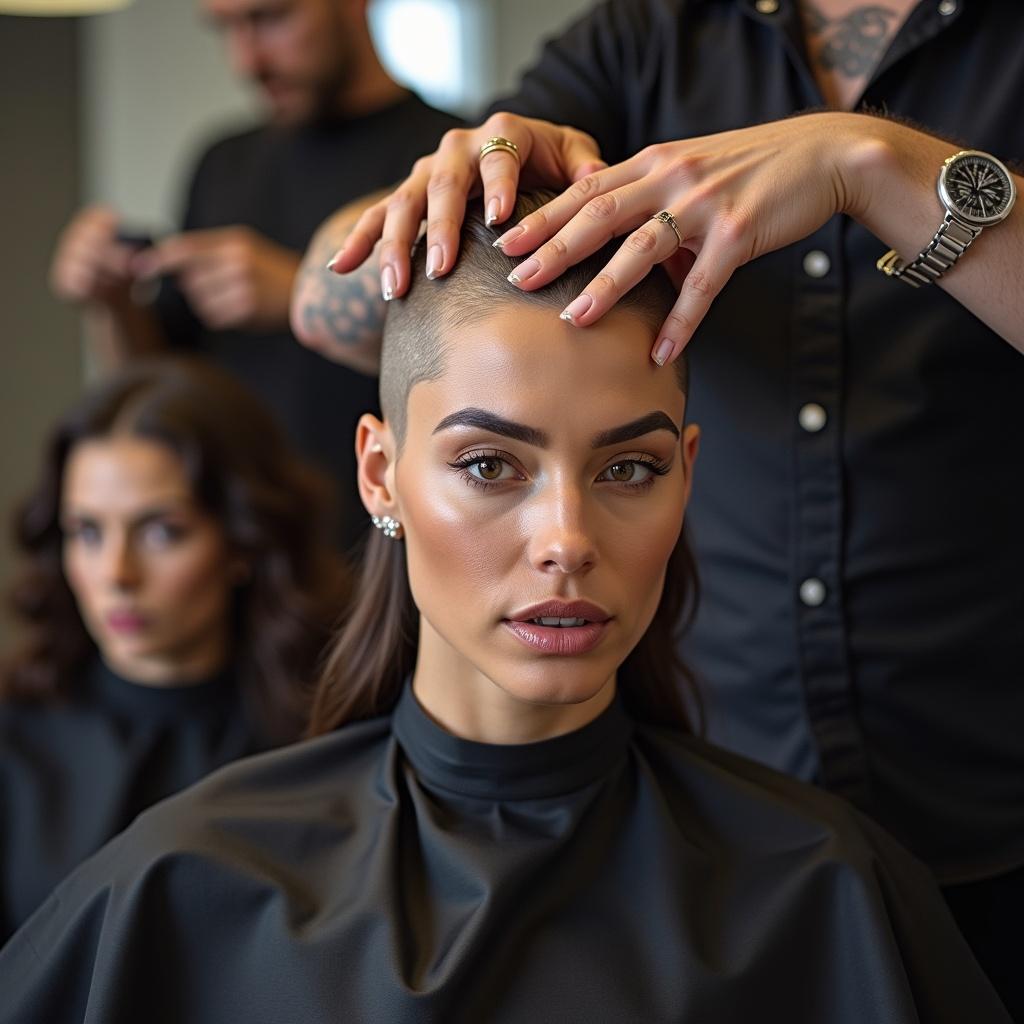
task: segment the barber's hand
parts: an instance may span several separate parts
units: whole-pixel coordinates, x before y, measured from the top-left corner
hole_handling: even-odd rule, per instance
[[[114,210],[101,206],[93,206],[80,211],[68,224],[59,237],[49,272],[50,287],[57,297],[68,302],[105,305],[126,300],[133,282],[132,261],[136,248],[117,241],[118,217]]]
[[[190,306],[206,327],[213,329],[271,330],[287,327],[292,286],[300,261],[300,255],[272,242],[248,227],[234,226],[224,228],[189,231],[167,238],[136,256],[133,267],[142,279],[172,274]]]
[[[477,129],[456,129],[446,133],[437,152],[416,162],[410,176],[391,194],[365,211],[329,267],[338,273],[347,273],[359,267],[370,255],[376,241],[381,240],[379,260],[382,291],[386,299],[403,295],[409,286],[410,251],[420,232],[421,221],[427,220],[427,272],[430,277],[442,276],[454,266],[467,199],[482,192],[488,224],[501,224],[511,215],[519,186],[561,188],[605,166],[593,138],[575,129],[509,114],[495,114]],[[496,135],[511,140],[518,148],[519,159],[505,151],[494,151],[480,161],[479,152],[483,144]]]
[[[681,293],[655,342],[651,357],[662,364],[675,360],[687,344],[711,304],[736,269],[756,257],[806,237],[838,212],[851,212],[854,202],[851,186],[858,160],[870,160],[873,138],[863,126],[875,120],[825,112],[689,140],[652,145],[626,161],[580,179],[563,194],[507,231],[497,243],[508,256],[532,255],[516,267],[510,280],[525,292],[539,288],[619,235],[627,236],[615,256],[564,313],[578,327],[593,324],[658,263],[664,262]],[[674,216],[682,243],[670,225],[650,218],[663,209]]]

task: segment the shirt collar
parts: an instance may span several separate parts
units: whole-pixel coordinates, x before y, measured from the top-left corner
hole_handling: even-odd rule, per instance
[[[554,738],[528,744],[498,745],[466,740],[449,733],[428,716],[407,684],[394,713],[393,729],[398,742],[412,766],[425,783],[467,796],[497,800],[525,800],[552,797],[578,790],[602,778],[615,768],[631,740],[633,725],[617,699],[595,719],[580,729]]]

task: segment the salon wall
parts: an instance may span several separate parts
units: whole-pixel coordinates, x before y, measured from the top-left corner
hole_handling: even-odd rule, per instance
[[[46,19],[0,16],[0,120],[3,157],[0,161],[0,222],[3,226],[3,244],[0,250],[0,464],[0,527],[6,540],[11,507],[31,485],[37,470],[42,439],[53,421],[76,393],[81,372],[76,316],[50,298],[45,282],[52,242],[77,201],[79,184],[77,79],[78,63],[78,24],[70,19]],[[0,587],[6,588],[12,574],[13,557],[8,544],[0,542]],[[7,649],[13,632],[5,617],[0,617],[0,652]]]

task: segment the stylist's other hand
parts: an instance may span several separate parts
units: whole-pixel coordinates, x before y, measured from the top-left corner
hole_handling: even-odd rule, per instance
[[[93,206],[81,210],[68,224],[59,237],[50,268],[49,281],[52,292],[63,301],[81,304],[106,305],[127,301],[134,278],[132,262],[136,249],[117,240],[119,218],[113,209],[102,206]]]
[[[699,138],[652,145],[625,161],[581,178],[559,197],[508,230],[497,242],[508,256],[530,256],[516,267],[510,280],[524,291],[536,290],[619,235],[627,236],[616,254],[562,315],[576,326],[588,326],[599,319],[656,264],[663,262],[681,293],[656,339],[651,358],[663,365],[677,358],[733,272],[748,261],[806,237],[839,212],[852,213],[860,199],[853,188],[859,165],[871,160],[878,143],[869,127],[877,118],[823,112]],[[669,225],[650,218],[664,209],[674,216],[682,242]]]
[[[502,224],[512,213],[518,188],[544,187],[561,188],[606,166],[593,139],[579,130],[505,113],[493,115],[478,128],[447,131],[436,153],[418,160],[409,176],[395,191],[366,210],[328,267],[338,273],[354,271],[369,257],[375,244],[380,240],[379,261],[382,294],[387,298],[402,296],[409,286],[410,250],[419,236],[422,220],[427,220],[427,275],[432,278],[445,275],[455,264],[460,233],[468,198],[482,193],[488,224]],[[499,149],[479,159],[480,148],[493,137],[507,138],[518,147],[518,158]]]
[[[280,329],[288,325],[291,291],[300,261],[299,254],[276,244],[248,227],[230,227],[189,231],[168,237],[153,247],[137,255],[132,267],[143,280],[172,274],[194,313],[206,327],[215,330],[238,329],[255,331]]]

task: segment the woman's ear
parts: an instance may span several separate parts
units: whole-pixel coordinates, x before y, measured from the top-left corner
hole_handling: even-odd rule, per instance
[[[694,424],[689,424],[684,427],[681,443],[681,453],[686,482],[686,500],[688,504],[693,482],[693,475],[700,444],[700,427]]]
[[[361,499],[368,513],[382,519],[386,516],[400,520],[400,511],[394,491],[395,444],[390,428],[373,414],[364,414],[357,424],[355,449],[358,466],[358,486]]]

